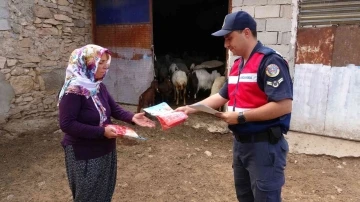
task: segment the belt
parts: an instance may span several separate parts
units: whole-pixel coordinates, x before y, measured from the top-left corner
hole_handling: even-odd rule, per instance
[[[234,134],[235,139],[239,142],[243,143],[258,142],[269,142],[269,133],[267,132],[259,132],[261,133],[257,133],[245,135]]]

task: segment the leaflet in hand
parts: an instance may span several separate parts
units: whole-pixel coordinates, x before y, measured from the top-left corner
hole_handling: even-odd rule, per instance
[[[184,112],[178,112],[173,110],[166,102],[165,102],[160,103],[160,104],[146,108],[143,109],[144,111],[152,116],[155,116],[159,121],[161,125],[163,130],[165,130],[171,128],[180,124],[184,122],[188,117]]]
[[[116,131],[117,135],[127,137],[134,138],[142,140],[146,140],[146,138],[140,136],[132,129],[128,127],[124,126],[122,126],[114,124],[108,124],[105,126],[110,126],[114,128]]]
[[[213,114],[219,113],[220,112],[212,108],[205,105],[196,103],[197,104],[190,105],[188,106],[194,109],[196,109],[200,111],[208,113]]]

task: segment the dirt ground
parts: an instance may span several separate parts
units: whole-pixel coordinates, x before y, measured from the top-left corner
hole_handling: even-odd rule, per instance
[[[159,127],[150,130],[138,127],[132,127],[141,135],[149,139],[145,141],[138,141],[126,139],[118,139],[117,143],[118,159],[118,176],[113,201],[121,201],[138,202],[142,201],[157,202],[167,201],[206,202],[221,202],[236,201],[232,176],[232,134],[211,133],[205,128],[196,129],[186,123],[166,131],[162,131]],[[45,201],[71,201],[71,195],[68,185],[64,163],[64,154],[60,142],[63,133],[58,132],[46,134],[36,134],[19,137],[12,140],[0,141],[0,201],[17,201],[21,202],[30,201],[40,202]],[[289,153],[286,171],[286,183],[283,189],[283,201],[288,202],[296,201],[307,202],[325,202],[334,201],[339,202],[360,201],[360,158],[337,158],[326,156],[297,155]],[[211,121],[215,118],[205,114],[192,115],[187,122],[205,121]],[[212,155],[206,155],[209,151]]]

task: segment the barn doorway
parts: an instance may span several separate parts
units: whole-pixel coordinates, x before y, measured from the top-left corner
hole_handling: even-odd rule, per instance
[[[223,44],[223,40],[210,35],[221,27],[225,16],[228,12],[228,1],[208,0],[179,0],[175,1],[161,0],[153,0],[153,35],[155,50],[160,55],[169,53],[182,55],[185,52],[195,52],[208,54],[210,58],[217,58],[224,60],[226,59],[226,53]]]
[[[229,1],[209,0],[178,0],[174,1],[164,0],[152,0],[153,26],[153,37],[154,51],[157,58],[161,58],[167,54],[175,58],[179,58],[184,59],[184,55],[200,58],[202,57],[206,60],[218,60],[224,62],[226,65],[226,50],[224,47],[224,39],[220,37],[215,37],[210,34],[220,29],[223,23],[223,19],[229,10]],[[190,64],[186,65],[190,68]]]

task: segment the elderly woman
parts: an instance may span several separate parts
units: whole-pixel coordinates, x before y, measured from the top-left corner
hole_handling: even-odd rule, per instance
[[[134,114],[121,108],[112,98],[102,81],[108,71],[111,60],[111,57],[108,50],[102,47],[90,44],[75,50],[71,54],[66,72],[65,82],[59,94],[59,121],[61,130],[66,134],[61,142],[65,152],[65,158],[67,174],[74,201],[82,201],[86,202],[99,201],[111,201],[116,182],[117,165],[116,144],[116,139],[118,136],[113,128],[105,125],[111,123],[110,117],[129,123],[135,124],[146,127],[154,127],[155,123],[145,117],[143,113]]]

